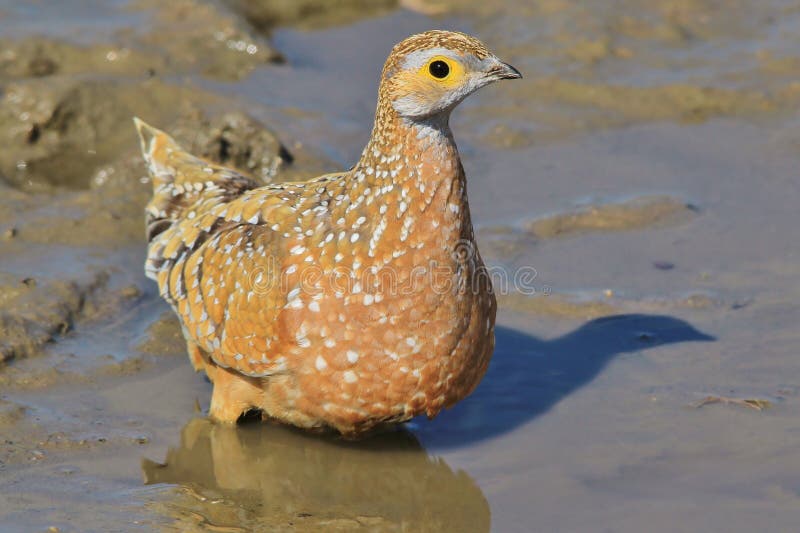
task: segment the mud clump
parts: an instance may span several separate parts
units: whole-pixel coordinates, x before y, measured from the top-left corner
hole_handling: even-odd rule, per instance
[[[757,398],[739,398],[726,396],[710,395],[692,404],[691,407],[699,409],[699,408],[714,404],[733,405],[748,408],[760,412],[766,409],[773,407],[773,402],[767,399]]]
[[[11,359],[30,355],[57,335],[66,332],[81,314],[89,297],[107,283],[107,276],[100,274],[89,278],[82,283],[74,282],[53,281],[40,286],[28,278],[22,280],[16,279],[7,274],[0,274],[1,283],[0,288],[0,362],[5,362]]]
[[[239,111],[208,118],[203,108],[220,99],[210,94],[153,80],[133,84],[93,81],[46,85],[37,80],[12,85],[0,109],[0,124],[11,122],[13,127],[0,128],[0,137],[7,149],[0,151],[0,169],[15,173],[11,182],[18,190],[5,187],[0,198],[0,234],[9,236],[0,240],[0,255],[4,245],[31,243],[83,246],[104,246],[108,252],[131,244],[143,244],[142,209],[152,193],[140,155],[131,116],[138,115],[173,132],[193,152],[267,182],[302,172],[303,165],[325,166],[319,158],[301,149],[299,156],[300,166],[295,168],[295,158],[271,130]]]
[[[44,40],[27,39],[19,43],[11,42],[2,42],[3,51],[0,55],[0,72],[5,77],[23,78],[30,77],[38,77],[51,75],[58,71],[62,62],[53,57],[59,45],[52,41]]]
[[[518,293],[498,294],[498,303],[502,308],[535,315],[561,319],[592,319],[621,313],[620,308],[610,303],[598,300],[583,300],[570,298],[564,295],[544,294],[529,295]]]
[[[19,422],[25,415],[26,410],[24,406],[13,402],[0,399],[0,427],[7,426]]]
[[[0,39],[0,76],[6,79],[21,79],[62,75],[99,74],[140,77],[167,74],[189,74],[198,73],[211,78],[233,81],[242,79],[259,66],[283,61],[282,56],[264,39],[250,30],[245,22],[233,13],[212,2],[200,0],[180,0],[169,2],[158,2],[151,0],[141,0],[133,5],[133,9],[150,12],[150,24],[141,29],[119,32],[113,35],[110,43],[85,45],[44,37],[29,37],[18,40]]]
[[[773,111],[778,108],[777,102],[764,93],[732,90],[719,88],[677,84],[662,85],[655,87],[630,87],[614,85],[590,84],[555,78],[539,81],[532,89],[540,101],[548,101],[584,107],[589,111],[609,114],[607,120],[611,121],[616,117],[621,121],[620,125],[675,118],[682,121],[700,121],[717,116],[753,115]]]
[[[373,17],[388,13],[401,3],[397,0],[349,0],[334,2],[329,2],[322,0],[225,0],[226,5],[242,15],[250,24],[263,33],[268,33],[277,26],[293,26],[308,29],[318,29],[331,26],[345,25],[369,17]]]
[[[165,58],[156,54],[148,54],[121,44],[80,45],[44,37],[30,37],[20,40],[0,39],[0,77],[7,80],[75,75],[90,73],[95,74],[141,76],[163,71],[167,63]]]
[[[294,161],[294,157],[269,128],[241,112],[232,112],[210,120],[192,121],[191,125],[184,121],[178,123],[171,133],[189,152],[223,165],[234,167],[260,179],[261,183],[270,183],[281,169]]]
[[[150,0],[139,0],[130,9],[147,12],[151,24],[114,33],[109,44],[84,45],[46,37],[31,37],[0,41],[0,79],[4,80],[0,108],[0,177],[13,185],[37,192],[51,186],[87,189],[94,174],[137,145],[130,119],[135,114],[164,129],[176,123],[192,136],[187,148],[224,164],[234,166],[267,182],[272,179],[282,164],[293,159],[272,132],[239,112],[212,123],[204,122],[204,111],[215,105],[218,110],[231,106],[228,100],[190,85],[161,82],[161,75],[198,74],[225,80],[239,80],[258,66],[281,61],[281,56],[235,12],[217,3],[203,0],[181,0],[167,3]]]
[[[503,308],[532,315],[560,320],[589,320],[606,316],[629,313],[673,313],[687,310],[698,311],[708,311],[729,309],[737,304],[708,294],[698,293],[664,297],[651,296],[640,298],[621,297],[608,289],[601,291],[586,291],[576,294],[555,293],[545,286],[533,293],[515,292],[497,292],[498,304]]]
[[[155,79],[134,83],[107,81],[82,81],[60,80],[56,83],[31,80],[10,85],[0,105],[0,138],[6,148],[0,151],[0,172],[11,177],[10,182],[21,188],[38,188],[49,185],[78,189],[90,187],[93,179],[104,180],[109,172],[107,166],[119,160],[120,154],[132,153],[138,145],[131,119],[137,115],[164,125],[177,122],[176,134],[193,152],[217,162],[235,167],[267,182],[271,181],[279,170],[293,161],[293,157],[272,131],[242,113],[232,113],[209,120],[201,110],[203,106],[218,101],[217,97],[203,91],[163,83]]]
[[[581,131],[592,131],[665,121],[688,123],[701,123],[716,117],[752,117],[773,114],[800,101],[800,89],[796,86],[788,86],[774,92],[681,84],[670,84],[647,87],[638,87],[570,80],[557,77],[552,77],[509,88],[512,102],[492,107],[492,121],[501,115],[506,121],[528,117],[526,121],[537,125],[536,130],[505,124],[494,124],[482,139],[495,146],[510,148],[526,147],[541,141],[559,140]],[[486,111],[477,107],[468,114],[472,117],[483,117]]]
[[[589,205],[580,207],[572,211],[551,214],[516,225],[496,226],[480,228],[479,232],[482,248],[492,262],[502,262],[513,261],[516,256],[543,241],[585,234],[633,231],[686,223],[695,217],[699,211],[697,207],[680,199],[667,196],[643,196],[621,202]]]
[[[538,239],[550,239],[579,234],[599,232],[614,232],[635,230],[685,222],[693,217],[697,211],[696,207],[671,197],[640,197],[627,202],[589,206],[570,213],[563,213],[541,218],[525,224],[525,229]]]
[[[0,152],[0,171],[18,186],[35,185],[53,185],[74,188],[87,188],[95,170],[112,161],[135,146],[135,135],[130,121],[133,114],[158,115],[175,119],[177,114],[191,106],[188,102],[200,103],[212,100],[208,94],[152,80],[130,83],[119,81],[61,79],[35,79],[16,82],[6,87],[3,99],[0,103],[0,136],[4,147]]]
[[[179,354],[184,357],[186,350],[186,341],[181,331],[180,324],[175,314],[171,311],[162,314],[159,318],[148,327],[147,334],[147,338],[137,346],[137,350],[144,353],[156,355],[171,354]]]
[[[166,68],[171,71],[197,71],[209,77],[230,80],[237,80],[243,78],[259,65],[284,61],[283,57],[262,38],[251,33],[244,22],[238,17],[214,3],[196,0],[180,0],[165,2],[154,0],[140,0],[134,4],[136,8],[153,11],[150,29],[136,41],[144,48],[165,56]]]

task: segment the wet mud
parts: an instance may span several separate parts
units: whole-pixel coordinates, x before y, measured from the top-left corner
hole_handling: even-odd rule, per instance
[[[241,0],[226,0],[226,4],[242,16],[258,31],[268,35],[277,27],[290,26],[309,30],[349,24],[367,18],[388,14],[399,6],[399,0],[349,0],[344,2],[332,3],[321,0],[257,0],[253,1]]]
[[[714,0],[659,0],[643,4],[634,0],[587,2],[576,0],[539,0],[513,3],[459,2],[444,0],[429,0],[446,15],[466,17],[474,27],[491,38],[496,45],[521,71],[534,73],[531,82],[510,87],[503,105],[493,106],[488,124],[483,110],[476,110],[475,123],[487,129],[482,141],[505,147],[522,147],[558,140],[585,132],[655,122],[698,123],[721,117],[741,117],[753,119],[796,109],[799,93],[790,67],[796,60],[796,40],[788,35],[773,39],[775,32],[791,32],[798,10],[791,2],[773,0],[755,5],[741,0],[723,6]]]
[[[30,5],[0,0],[0,413],[0,526],[23,531],[589,531],[794,530],[798,515],[797,432],[800,271],[796,232],[799,199],[797,45],[800,10],[790,2],[679,0],[454,2],[449,0],[256,2],[188,0],[174,2],[77,0]],[[145,248],[142,210],[150,193],[131,120],[135,115],[169,132],[192,151],[269,183],[347,168],[360,151],[371,126],[377,72],[393,43],[410,33],[433,27],[461,29],[475,34],[525,74],[523,81],[482,90],[454,113],[453,126],[470,183],[470,199],[481,251],[496,277],[501,315],[495,357],[485,379],[472,396],[432,421],[419,420],[361,443],[348,443],[252,422],[232,429],[205,420],[211,386],[190,369],[178,322],[142,272]]]

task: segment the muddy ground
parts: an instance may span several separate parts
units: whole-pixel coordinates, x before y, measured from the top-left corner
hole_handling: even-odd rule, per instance
[[[0,531],[692,531],[794,531],[800,519],[800,328],[799,150],[800,144],[800,8],[786,0],[716,2],[712,0],[551,0],[490,2],[438,0],[303,2],[225,0],[0,2]],[[524,80],[485,89],[458,109],[452,121],[470,183],[470,197],[482,253],[509,282],[501,294],[496,354],[485,380],[471,397],[433,421],[415,420],[401,430],[358,444],[314,437],[276,426],[215,427],[204,418],[211,388],[189,365],[177,322],[144,275],[143,205],[150,193],[130,120],[134,114],[171,132],[190,149],[270,183],[348,167],[358,157],[371,125],[378,71],[393,43],[411,33],[437,27],[465,30],[478,36],[526,75]],[[523,290],[512,282],[518,272],[527,272]]]

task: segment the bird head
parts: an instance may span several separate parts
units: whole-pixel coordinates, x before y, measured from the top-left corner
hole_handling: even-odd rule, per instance
[[[423,119],[443,113],[448,113],[467,96],[480,88],[498,80],[522,78],[520,72],[491,53],[483,43],[473,37],[457,32],[434,30],[411,36],[397,44],[393,49],[384,67],[381,82],[381,97],[386,105],[390,105],[397,114],[408,119]]]

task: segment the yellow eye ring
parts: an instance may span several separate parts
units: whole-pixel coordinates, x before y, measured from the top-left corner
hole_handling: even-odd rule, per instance
[[[460,63],[446,56],[434,56],[420,70],[420,74],[433,81],[449,85],[460,80],[463,75],[464,70]]]

